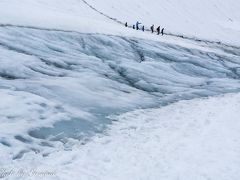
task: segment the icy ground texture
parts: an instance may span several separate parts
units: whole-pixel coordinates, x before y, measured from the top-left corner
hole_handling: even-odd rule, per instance
[[[127,113],[113,119],[116,120],[105,136],[100,136],[96,137],[90,142],[85,145],[75,145],[72,151],[68,151],[60,150],[46,157],[32,153],[26,155],[22,161],[14,161],[9,167],[19,168],[28,167],[55,170],[57,176],[47,176],[46,179],[101,180],[178,180],[208,180],[212,179],[225,180],[239,180],[240,172],[240,154],[239,150],[240,146],[240,123],[239,119],[240,113],[240,94],[213,98],[185,101],[180,102],[158,109],[139,110]],[[13,174],[9,179],[18,179]],[[27,177],[23,179],[32,179]]]
[[[174,43],[168,43],[115,36],[96,34],[80,34],[82,33],[15,27],[0,27],[0,93],[1,97],[0,106],[1,124],[0,155],[1,159],[6,159],[0,163],[7,163],[13,159],[21,159],[26,152],[35,152],[46,156],[51,152],[62,142],[69,148],[69,138],[85,140],[98,132],[102,132],[111,121],[107,116],[141,108],[154,107],[171,103],[179,100],[216,95],[228,92],[239,92],[240,88],[239,80],[240,76],[240,49],[201,42],[181,40],[181,46]]]

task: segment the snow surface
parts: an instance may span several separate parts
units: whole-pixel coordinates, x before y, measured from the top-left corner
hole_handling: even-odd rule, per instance
[[[69,179],[100,180],[115,180],[147,179],[151,180],[160,179],[174,180],[179,179],[190,180],[194,179],[199,180],[215,179],[222,180],[238,180],[240,175],[240,154],[239,150],[240,142],[240,123],[239,119],[240,113],[240,94],[230,94],[224,96],[207,99],[202,99],[180,102],[158,109],[139,110],[127,113],[116,117],[112,117],[115,121],[109,130],[105,132],[105,135],[98,135],[90,142],[84,145],[76,144],[71,151],[59,150],[44,158],[42,156],[32,153],[25,156],[22,161],[15,161],[8,165],[8,167],[20,168],[31,165],[31,168],[55,170],[56,174],[53,176],[47,176],[48,179]],[[11,179],[18,178],[13,174]]]
[[[206,2],[184,0],[180,2],[167,1],[155,2],[142,0],[128,2],[124,1],[62,0],[0,0],[0,7],[0,173],[1,177],[2,168],[27,169],[37,167],[55,170],[59,179],[79,176],[83,172],[83,179],[112,178],[155,179],[160,176],[164,179],[189,179],[204,179],[213,178],[220,174],[222,179],[235,179],[238,175],[237,147],[239,135],[237,131],[239,125],[228,119],[218,117],[218,112],[225,117],[232,116],[236,122],[239,94],[224,97],[207,100],[204,108],[205,100],[196,101],[203,114],[194,109],[195,101],[172,104],[178,101],[218,95],[228,93],[239,93],[240,85],[239,12],[238,0],[225,2],[214,0]],[[118,20],[132,22],[138,20],[149,25],[153,23],[166,26],[167,32],[186,37],[182,38],[174,36],[158,36],[124,27]],[[208,126],[201,118],[208,118],[213,113],[212,125]],[[219,140],[221,131],[225,135],[220,138],[228,138],[229,142]],[[159,110],[139,110],[138,109],[154,108],[164,107]],[[158,155],[161,162],[152,162]],[[156,118],[160,116],[168,118],[162,121]],[[206,155],[206,159],[200,158],[196,154]],[[221,165],[220,160],[231,163]],[[188,104],[185,111],[180,108]],[[10,175],[9,179],[20,178]],[[161,3],[162,11],[157,11]],[[156,147],[163,151],[155,152]],[[180,110],[180,115],[173,116]],[[199,147],[198,140],[204,147]],[[188,158],[188,151],[192,158]],[[184,117],[190,120],[185,122]],[[165,112],[169,108],[170,113]]]
[[[118,20],[124,23],[134,24],[137,20],[140,21],[148,27],[153,24],[165,27],[166,31],[171,33],[215,41],[219,41],[232,44],[239,45],[240,29],[240,0],[210,0],[206,1],[198,0],[193,1],[189,0],[182,0],[177,2],[173,0],[158,0],[160,1],[150,0],[121,0],[116,1],[108,0],[84,0],[90,5],[105,15]],[[149,34],[137,33],[131,30],[127,30],[123,26],[116,23],[88,7],[83,0],[70,0],[66,1],[60,0],[53,0],[49,1],[45,0],[0,0],[0,24],[8,24],[49,28],[53,28],[69,30],[74,30],[87,33],[102,33],[149,38]]]
[[[200,0],[183,0],[179,1],[171,0],[130,0],[132,1],[124,0],[113,1],[111,0],[87,0],[88,3],[93,5],[96,9],[121,21],[131,23],[129,24],[134,24],[137,20],[149,27],[154,23],[156,28],[159,24],[162,28],[165,27],[166,31],[178,34],[196,37],[209,40],[220,41],[237,44],[239,45],[240,29],[240,15],[239,11],[240,7],[240,0],[210,0],[206,1]]]

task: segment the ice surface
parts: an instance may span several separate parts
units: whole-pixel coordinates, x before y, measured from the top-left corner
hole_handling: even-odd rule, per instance
[[[156,1],[134,0],[130,2],[125,0],[114,1],[72,0],[0,0],[0,173],[1,178],[3,167],[9,169],[30,168],[57,169],[57,179],[69,179],[72,175],[86,179],[133,179],[206,179],[218,177],[235,180],[239,176],[237,147],[239,137],[237,120],[239,101],[239,95],[206,101],[190,102],[187,108],[187,102],[168,106],[158,110],[144,110],[145,108],[162,107],[178,101],[212,96],[232,92],[239,92],[240,65],[239,34],[240,17],[238,0],[224,1],[220,0],[202,1],[198,0],[194,1],[184,0],[178,2],[166,0]],[[166,32],[185,37],[157,36],[148,32],[136,31],[119,24],[119,20],[131,24],[139,20],[147,26],[153,24],[166,28]],[[138,109],[142,110],[131,112]]]
[[[42,144],[58,141],[68,143],[70,138],[82,140],[87,140],[98,132],[102,132],[111,121],[107,116],[134,110],[132,109],[155,107],[186,99],[216,95],[229,92],[238,92],[240,87],[239,80],[240,72],[239,49],[231,46],[223,46],[216,44],[183,40],[182,45],[169,43],[117,36],[113,36],[97,34],[85,34],[81,33],[16,27],[0,27],[0,34],[0,86],[4,91],[3,97],[13,94],[8,98],[12,98],[10,103],[3,101],[2,109],[10,109],[6,112],[2,110],[2,127],[10,127],[9,122],[13,129],[1,132],[4,144],[18,144],[20,149],[14,148],[11,157],[16,159],[22,157],[21,152],[36,151],[45,154],[48,148],[43,148]],[[27,102],[18,99],[18,92],[27,93]],[[19,109],[22,114],[15,110],[20,105],[24,110]]]

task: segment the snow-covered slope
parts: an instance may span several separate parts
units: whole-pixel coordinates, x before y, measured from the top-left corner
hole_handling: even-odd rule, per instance
[[[217,1],[211,1],[200,5],[196,0],[196,4],[190,3],[186,5],[177,3],[174,7],[169,5],[170,1],[160,1],[167,8],[162,15],[166,15],[177,7],[183,17],[179,19],[178,15],[171,14],[172,20],[166,26],[168,32],[206,39],[206,41],[199,41],[193,38],[181,38],[174,36],[158,36],[149,32],[136,31],[125,27],[116,21],[133,21],[140,20],[146,24],[157,23],[158,9],[159,2],[152,3],[141,0],[128,2],[124,1],[118,1],[46,0],[1,0],[0,5],[0,123],[0,166],[8,167],[12,165],[19,167],[31,161],[37,164],[45,160],[54,161],[58,155],[56,152],[69,155],[66,151],[72,150],[76,144],[85,144],[91,142],[92,138],[98,134],[102,135],[115,119],[109,117],[138,109],[166,106],[177,101],[217,95],[232,92],[240,92],[240,49],[233,44],[239,45],[237,37],[239,15],[236,9],[238,3],[231,5],[220,3],[218,8],[213,8]],[[232,30],[227,30],[221,26],[216,26],[215,20],[225,21],[226,19],[223,12],[229,12],[229,16],[236,25]],[[66,167],[62,164],[70,164],[69,168],[82,157],[77,157],[76,148],[70,161],[56,161],[59,177],[63,175],[60,171]],[[205,7],[209,7],[209,12],[205,13],[208,19],[199,16],[195,11],[198,3],[202,15]],[[211,37],[200,28],[199,23],[204,27],[209,26],[210,32],[216,31]],[[173,25],[181,19],[188,19],[190,23],[183,23],[183,27]],[[88,146],[81,146],[83,152],[88,150]],[[153,12],[143,16],[141,13],[147,11]],[[147,113],[149,119],[156,114]],[[133,8],[126,8],[126,2],[131,7],[133,2]],[[223,32],[227,32],[227,36],[222,36]],[[124,174],[121,168],[116,170]],[[223,43],[211,42],[213,41],[222,41]],[[90,163],[96,161],[86,160]],[[190,28],[191,23],[195,28]],[[163,135],[163,140],[168,141]],[[111,138],[119,138],[117,135]],[[143,175],[148,176],[150,172]],[[206,19],[206,23],[201,22]],[[93,166],[88,166],[91,170]],[[69,176],[66,172],[65,177]],[[237,132],[234,137],[238,136]]]
[[[124,22],[126,21],[133,24],[138,20],[149,27],[150,25],[155,24],[155,26],[159,25],[166,28],[167,31],[176,34],[191,36],[210,40],[221,41],[231,43],[240,44],[239,38],[240,36],[240,15],[239,11],[240,7],[240,0],[193,0],[182,0],[178,1],[174,0],[130,0],[132,1],[124,0],[113,1],[111,0],[86,0],[97,9],[115,18]]]
[[[1,0],[0,5],[0,23],[4,24],[27,25],[61,29],[76,30],[82,32],[97,32],[111,34],[125,34],[129,33],[132,36],[138,36],[138,33],[127,32],[123,27],[88,7],[85,2],[89,3],[93,7],[104,14],[117,19],[123,22],[127,21],[130,24],[140,21],[148,27],[153,24],[165,27],[167,32],[182,35],[217,41],[239,45],[240,29],[240,0],[210,0],[206,1],[198,0],[193,1],[189,0],[173,1],[175,0],[130,0],[120,0],[116,1],[110,0],[69,0],[65,1],[61,0],[53,0],[49,1],[45,0]],[[140,36],[145,37],[142,33]]]
[[[41,156],[32,153],[21,162],[14,162],[7,167],[20,168],[31,165],[24,172],[29,173],[31,168],[46,169],[47,166],[49,171],[54,173],[54,175],[46,175],[45,178],[50,179],[69,179],[77,180],[81,179],[94,180],[130,180],[134,179],[165,180],[193,180],[191,179],[202,180],[214,179],[223,180],[238,180],[240,175],[239,147],[240,141],[240,123],[239,119],[240,113],[240,94],[236,95],[229,95],[209,99],[205,99],[186,101],[181,102],[159,109],[140,110],[124,114],[119,117],[111,118],[117,120],[105,136],[100,135],[96,137],[89,143],[85,145],[76,144],[72,151],[66,151],[63,149],[44,158]],[[16,172],[15,172],[9,177],[16,178]]]

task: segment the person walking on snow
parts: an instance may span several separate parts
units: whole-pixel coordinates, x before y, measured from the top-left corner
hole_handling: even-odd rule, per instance
[[[153,24],[150,28],[152,33],[154,33],[154,26]]]
[[[164,34],[164,27],[161,31],[162,37]]]
[[[127,21],[125,24],[125,27],[128,27]]]
[[[157,32],[157,35],[161,34],[160,33],[160,26],[158,26],[157,30],[156,28]]]
[[[135,29],[135,25],[133,25],[133,29]]]
[[[142,31],[144,32],[145,31],[145,27],[143,25],[142,27]]]
[[[139,25],[142,24],[137,21],[136,24],[136,30],[139,30]]]

